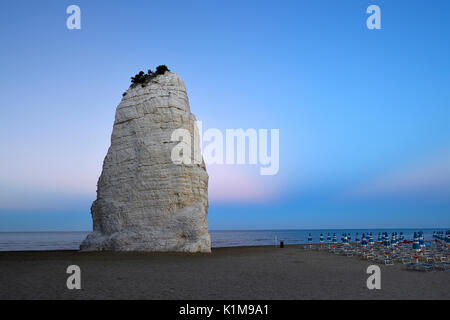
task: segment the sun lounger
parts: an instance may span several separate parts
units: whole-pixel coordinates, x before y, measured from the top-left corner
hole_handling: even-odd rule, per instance
[[[406,268],[409,270],[416,270],[416,268],[419,264],[420,263],[411,262],[409,263],[407,263]]]
[[[434,264],[426,263],[416,263],[415,262],[407,264],[407,269],[410,270],[420,271],[427,272],[433,272],[435,271],[435,267]]]
[[[435,268],[436,269],[442,271],[446,271],[450,270],[450,263],[446,262],[438,262],[434,264]]]

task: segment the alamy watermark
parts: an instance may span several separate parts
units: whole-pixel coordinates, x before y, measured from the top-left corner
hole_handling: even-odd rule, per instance
[[[71,265],[67,267],[66,273],[71,275],[67,278],[66,285],[69,290],[80,290],[81,288],[81,270],[79,266],[77,265]]]
[[[372,30],[377,29],[377,30],[381,29],[381,10],[379,6],[377,5],[371,5],[367,8],[366,13],[368,14],[372,14],[367,18],[366,23],[366,25],[369,30]]]
[[[247,164],[252,165],[260,164],[260,175],[276,175],[279,170],[279,129],[270,129],[270,137],[268,129],[255,129],[251,128],[244,131],[243,129],[226,129],[224,134],[219,129],[211,128],[203,132],[202,121],[196,121],[197,128],[194,128],[194,136],[192,141],[190,130],[184,128],[180,128],[173,131],[171,135],[171,142],[180,142],[174,146],[171,153],[171,159],[173,163],[189,165],[194,164],[202,164],[202,157],[206,164],[223,164],[232,165],[236,164],[241,165]]]
[[[75,5],[71,5],[67,7],[66,12],[66,13],[71,15],[66,19],[66,25],[69,30],[77,29],[81,29],[81,10],[79,6]]]
[[[375,289],[380,290],[381,288],[381,271],[379,266],[375,265],[370,265],[367,269],[366,273],[371,275],[367,279],[366,283],[367,287],[370,291]]]
[[[66,25],[69,30],[81,29],[81,8],[77,5],[71,5],[66,8],[66,13],[71,15],[66,19]],[[366,25],[368,29],[372,30],[377,29],[377,30],[381,29],[381,8],[377,5],[371,5],[366,9],[366,13],[371,15],[366,19]]]

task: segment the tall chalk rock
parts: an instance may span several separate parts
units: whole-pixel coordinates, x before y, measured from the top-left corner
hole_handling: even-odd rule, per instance
[[[203,159],[200,164],[175,164],[171,159],[172,148],[180,142],[170,140],[174,129],[183,128],[189,130],[193,143],[199,143],[194,138],[194,133],[197,129],[195,116],[191,112],[184,83],[176,73],[166,72],[153,79],[143,87],[139,84],[129,88],[116,110],[115,120],[109,149],[103,164],[103,169],[97,185],[97,197],[92,206],[93,230],[80,246],[80,250],[153,251],[201,252],[211,252],[207,221],[208,201],[208,177]]]

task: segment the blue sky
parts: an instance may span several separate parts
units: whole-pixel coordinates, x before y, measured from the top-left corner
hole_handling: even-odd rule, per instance
[[[95,197],[96,184],[109,143],[115,109],[128,86],[130,75],[164,63],[185,80],[192,110],[205,128],[278,128],[280,132],[280,169],[278,175],[261,177],[256,166],[210,166],[210,209],[208,218],[212,229],[450,227],[450,45],[449,2],[445,1],[134,1],[49,1],[2,1],[0,24],[0,84],[1,106],[0,147],[0,231],[27,230],[86,230],[91,228],[90,206]],[[71,3],[81,6],[81,30],[68,30],[66,9]],[[371,3],[381,7],[381,30],[368,30],[366,9]],[[229,194],[234,188],[241,192]]]

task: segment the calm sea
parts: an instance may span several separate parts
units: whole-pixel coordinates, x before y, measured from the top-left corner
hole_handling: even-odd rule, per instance
[[[415,231],[420,231],[417,229],[341,229],[338,230],[282,230],[220,231],[214,230],[210,232],[213,247],[249,246],[275,245],[275,239],[283,241],[287,244],[298,244],[307,243],[308,235],[311,233],[314,243],[318,243],[320,234],[324,233],[325,240],[329,232],[332,236],[335,232],[339,241],[343,232],[350,233],[353,240],[356,233],[363,233],[372,232],[376,241],[378,232],[403,232],[406,239],[412,239]],[[25,251],[48,250],[77,250],[82,240],[84,240],[89,232],[0,232],[0,251]],[[446,231],[446,229],[420,229],[424,232],[425,240],[432,240],[433,231]]]

